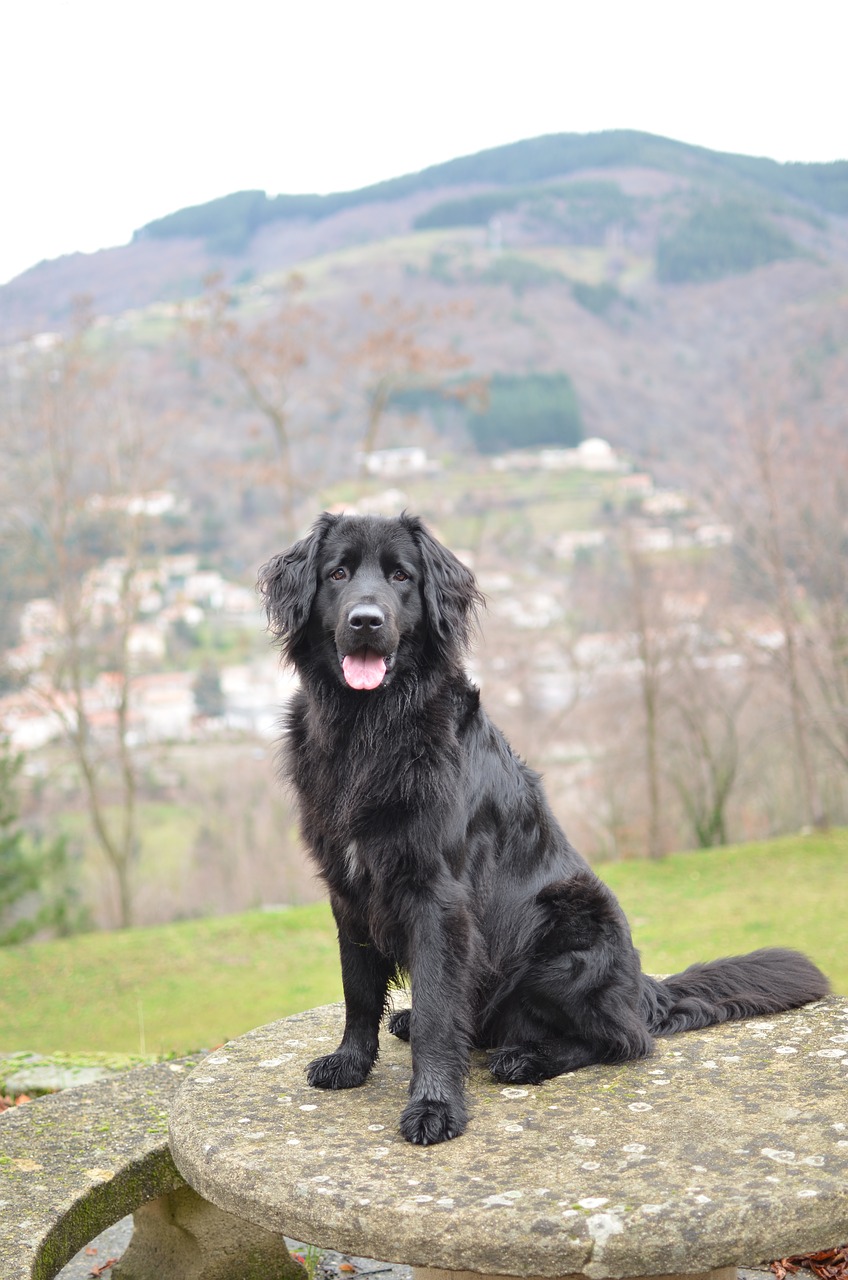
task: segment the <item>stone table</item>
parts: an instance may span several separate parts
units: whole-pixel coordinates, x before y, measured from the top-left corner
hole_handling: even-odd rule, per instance
[[[172,1108],[170,1138],[175,1163],[190,1186],[218,1207],[272,1231],[347,1252],[429,1268],[544,1277],[581,1273],[594,1279],[706,1272],[833,1245],[848,1239],[848,1000],[832,997],[799,1011],[682,1034],[659,1042],[654,1057],[637,1063],[589,1068],[537,1086],[505,1087],[493,1081],[476,1057],[468,1083],[471,1121],[464,1137],[431,1148],[412,1147],[397,1130],[410,1073],[409,1046],[384,1033],[377,1065],[364,1087],[337,1093],[308,1088],[303,1069],[312,1058],[336,1047],[343,1027],[343,1006],[326,1006],[261,1027],[214,1052],[187,1077]]]

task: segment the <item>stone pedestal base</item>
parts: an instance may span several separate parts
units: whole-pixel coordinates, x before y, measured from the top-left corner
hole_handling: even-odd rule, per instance
[[[186,1186],[143,1205],[134,1212],[134,1232],[126,1252],[111,1273],[116,1280],[220,1280],[305,1280],[305,1271],[290,1255],[283,1238],[217,1209]]]

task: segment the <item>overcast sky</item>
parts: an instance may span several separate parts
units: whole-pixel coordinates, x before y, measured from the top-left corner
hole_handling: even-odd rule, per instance
[[[528,0],[502,5],[496,0],[237,0],[144,0],[9,0],[0,19],[0,118],[1,122],[0,283],[44,258],[123,243],[145,221],[244,187],[277,192],[323,192],[350,189],[503,143],[547,133],[626,128],[643,130],[722,150],[804,161],[848,158],[848,109],[845,72],[848,6],[838,0],[709,0]]]

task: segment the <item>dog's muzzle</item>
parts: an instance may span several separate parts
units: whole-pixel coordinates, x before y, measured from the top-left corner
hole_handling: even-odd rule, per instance
[[[394,621],[379,604],[373,601],[355,603],[349,611],[345,623],[337,634],[337,646],[345,682],[353,689],[364,691],[378,688],[394,665],[398,638]]]

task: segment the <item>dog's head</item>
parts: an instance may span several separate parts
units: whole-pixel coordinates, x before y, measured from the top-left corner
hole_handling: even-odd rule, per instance
[[[395,518],[323,514],[318,518],[309,535],[269,561],[260,569],[258,586],[265,599],[270,629],[283,641],[284,654],[301,670],[323,671],[353,690],[368,691],[384,687],[423,660],[457,662],[468,642],[475,611],[483,601],[472,573],[431,535],[419,519],[405,514]]]

